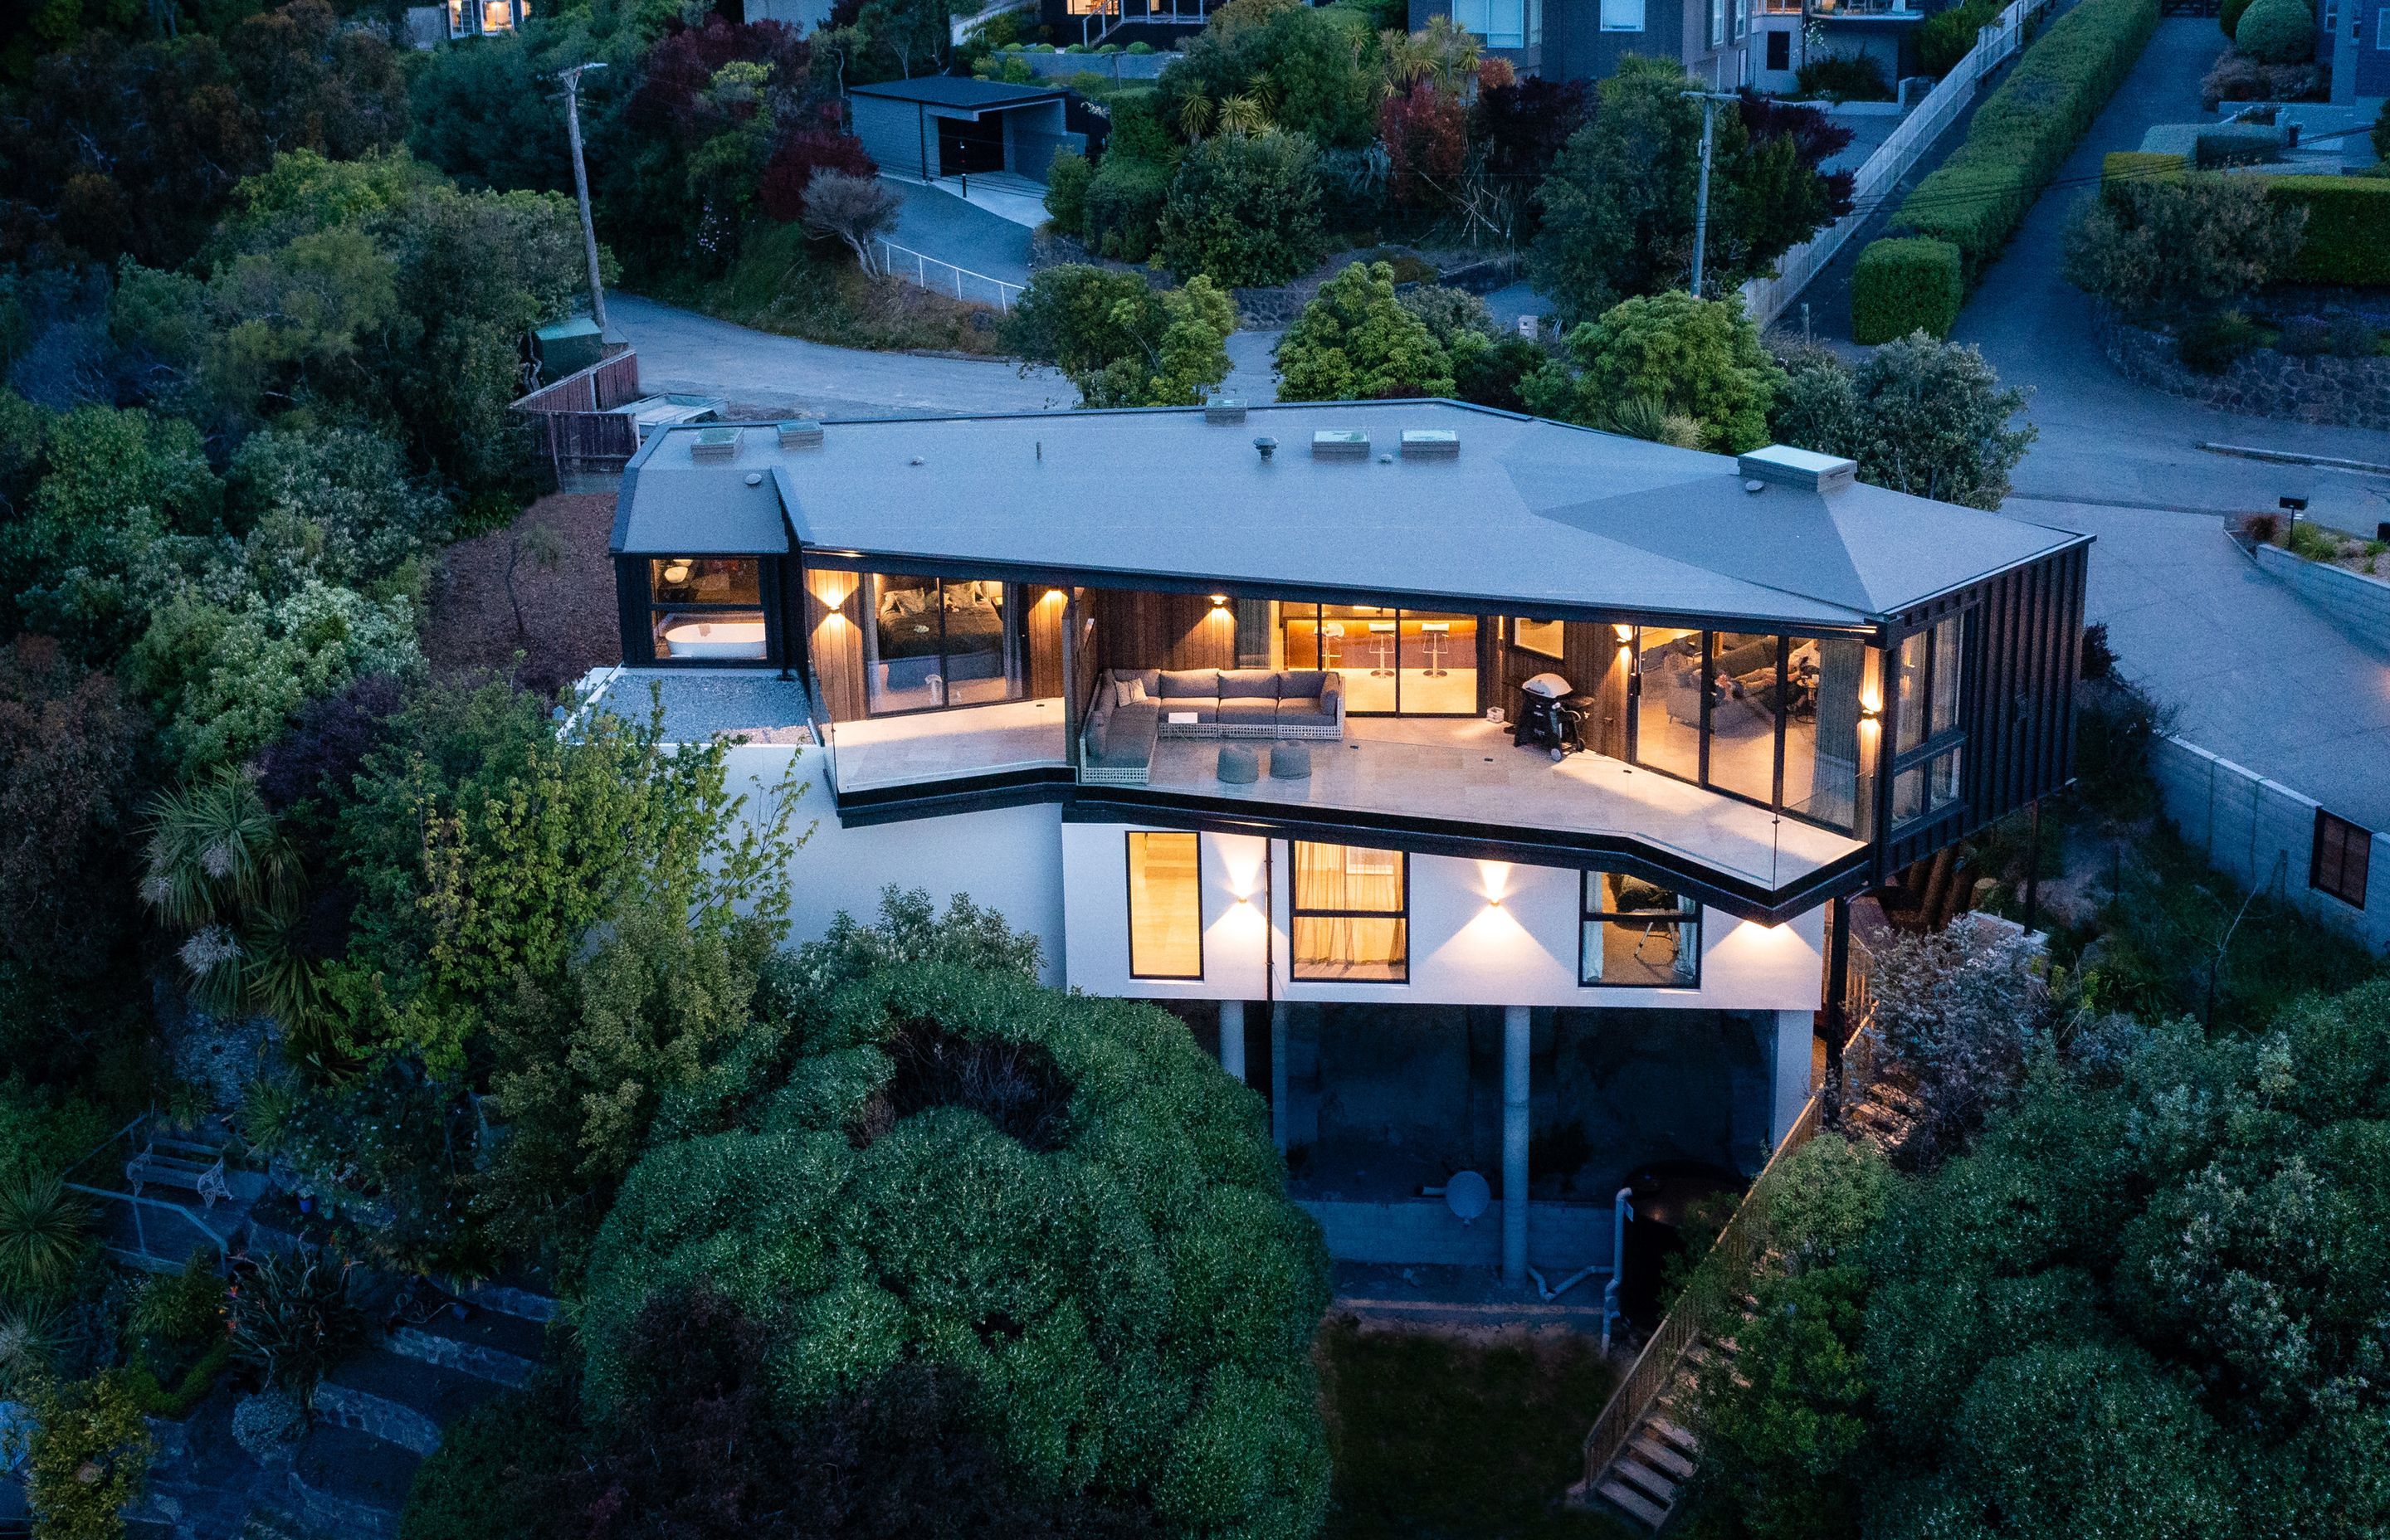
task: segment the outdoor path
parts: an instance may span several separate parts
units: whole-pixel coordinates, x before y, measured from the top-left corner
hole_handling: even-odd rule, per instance
[[[1220,388],[1219,394],[1245,400],[1250,405],[1271,403],[1277,400],[1277,380],[1273,354],[1282,334],[1279,331],[1241,330],[1230,334],[1225,345],[1231,360],[1231,370]]]
[[[1076,388],[1050,370],[1034,370],[1025,378],[1012,361],[951,358],[847,349],[756,330],[627,294],[609,295],[610,321],[633,343],[640,357],[642,381],[649,391],[722,395],[740,408],[773,413],[805,412],[838,417],[1060,410],[1077,404]]]
[[[1029,279],[1031,229],[943,188],[883,176],[881,184],[899,195],[904,206],[891,241],[933,259],[1010,284],[1025,285]],[[967,286],[964,298],[993,303],[983,286]]]
[[[2088,618],[2106,625],[2123,674],[2178,712],[2174,730],[2192,743],[2281,782],[2372,829],[2390,829],[2390,661],[2366,650],[2238,551],[2214,515],[2011,499],[2008,512],[2098,536],[2088,576]]]
[[[2354,477],[2203,453],[2197,443],[2217,442],[2381,463],[2390,460],[2390,439],[2382,433],[2242,416],[2208,408],[2127,381],[2111,366],[2092,332],[2092,303],[2060,275],[2064,233],[2082,199],[2093,196],[2103,154],[2135,148],[2152,123],[2201,120],[2198,82],[2224,45],[2212,18],[2165,18],[2132,71],[1961,313],[1952,339],[1977,343],[2006,382],[2030,390],[2026,414],[2041,435],[2014,477],[2017,494],[2219,511],[2271,509],[2282,494],[2317,497],[2311,511],[2328,523],[2356,518],[2369,500]]]

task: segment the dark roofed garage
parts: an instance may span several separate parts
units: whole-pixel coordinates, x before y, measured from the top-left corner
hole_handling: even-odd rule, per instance
[[[925,182],[961,175],[1015,175],[1042,183],[1054,153],[1077,142],[1065,129],[1063,90],[940,75],[854,87],[849,92],[852,124],[867,152],[890,174]]]

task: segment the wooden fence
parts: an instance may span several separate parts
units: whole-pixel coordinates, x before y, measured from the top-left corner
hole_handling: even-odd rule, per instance
[[[1854,176],[1853,212],[1780,258],[1776,276],[1746,282],[1741,290],[1747,314],[1762,327],[1773,322],[1888,200],[1906,173],[1966,109],[1985,77],[2021,48],[2030,18],[2054,0],[2013,0],[1994,21],[1982,29],[1975,45],[1865,160]]]
[[[529,419],[559,487],[566,486],[576,477],[618,475],[639,446],[638,428],[633,417],[610,410],[641,396],[639,371],[636,352],[626,348],[591,366],[533,391],[511,404],[511,409]]]
[[[1839,1089],[1830,1084],[1811,1097],[1656,1329],[1597,1417],[1584,1442],[1584,1491],[1589,1494],[1676,1375],[1688,1351],[1732,1316],[1766,1238],[1763,1226],[1767,1200],[1788,1159],[1823,1127],[1829,1097]],[[1859,982],[1846,995],[1851,1031],[1843,1050],[1843,1084],[1864,1084],[1870,1074],[1871,997]],[[1851,939],[1853,980],[1865,980],[1864,945],[1855,932]]]

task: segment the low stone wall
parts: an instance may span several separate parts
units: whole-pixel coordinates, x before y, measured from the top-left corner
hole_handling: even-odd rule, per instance
[[[2292,588],[2302,599],[2329,617],[2349,636],[2381,654],[2390,655],[2390,583],[2336,567],[2307,560],[2272,545],[2257,545],[2250,551],[2259,569]]]
[[[2267,349],[2235,360],[2222,375],[2197,374],[2181,366],[2175,339],[2101,314],[2096,325],[2111,364],[2133,381],[2220,409],[2299,421],[2390,430],[2390,357],[2353,358],[2290,355]]]

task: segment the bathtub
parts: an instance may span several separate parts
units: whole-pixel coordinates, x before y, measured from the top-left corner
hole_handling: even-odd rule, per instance
[[[765,626],[760,615],[751,618],[736,615],[704,616],[667,615],[658,627],[659,657],[678,660],[764,660],[766,651]]]

